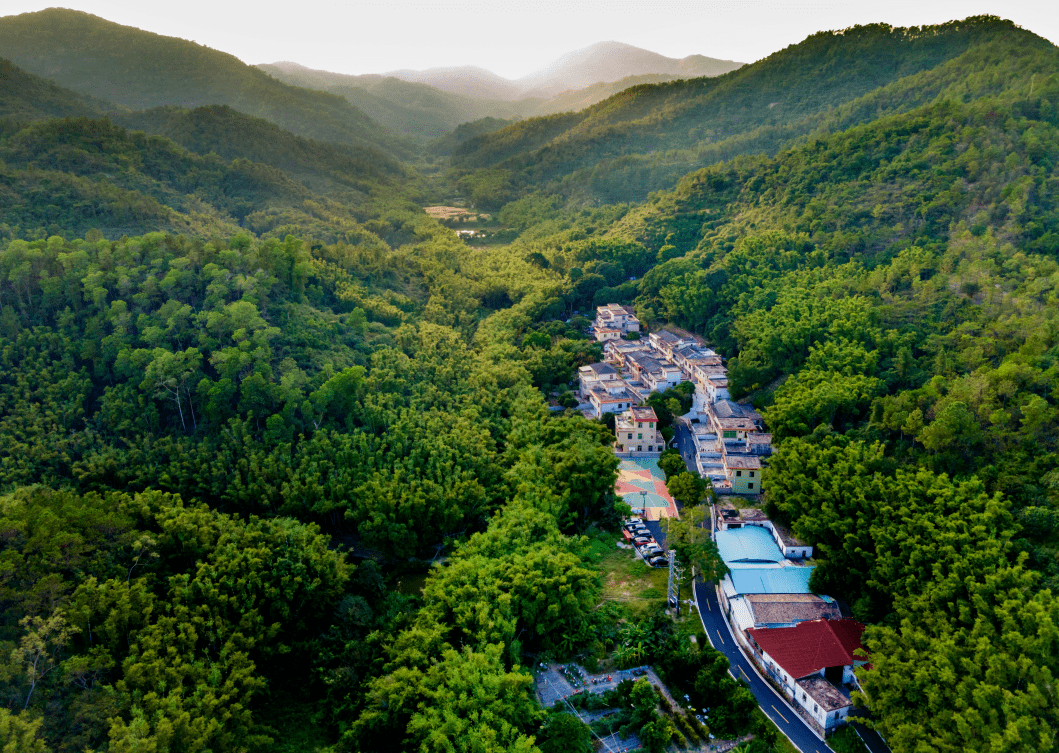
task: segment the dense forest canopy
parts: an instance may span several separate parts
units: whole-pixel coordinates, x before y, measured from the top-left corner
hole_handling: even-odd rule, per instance
[[[585,111],[506,125],[496,119],[462,126],[427,149],[452,156],[452,173],[423,175],[391,141],[300,129],[187,79],[194,97],[111,106],[57,74],[58,85],[3,62],[0,132],[0,740],[0,748],[38,752],[548,751],[582,748],[590,732],[572,716],[539,708],[529,667],[541,658],[650,663],[724,735],[754,734],[753,751],[785,749],[723,657],[661,610],[606,599],[601,563],[622,515],[610,429],[573,411],[550,410],[546,398],[565,394],[578,368],[602,358],[580,314],[606,303],[630,304],[651,328],[672,323],[701,335],[729,360],[732,391],[758,405],[778,447],[764,478],[766,506],[817,552],[812,588],[836,597],[865,623],[870,662],[859,698],[894,751],[1054,751],[1059,697],[1059,257],[1059,77],[1055,47],[999,18],[980,18],[917,30],[875,25],[820,35],[724,77],[633,88]],[[614,727],[636,731],[652,752],[697,732],[674,728],[647,685],[627,683],[609,694]],[[491,212],[509,241],[466,243],[421,208],[451,198]],[[651,398],[670,421],[687,396]],[[290,114],[317,100],[286,87]],[[0,21],[10,38],[35,16]],[[165,38],[131,36],[129,50]],[[673,533],[688,552],[694,528]]]

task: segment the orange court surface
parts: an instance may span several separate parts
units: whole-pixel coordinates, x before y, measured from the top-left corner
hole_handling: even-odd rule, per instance
[[[679,517],[676,505],[669,493],[664,481],[664,475],[653,458],[640,458],[636,459],[624,459],[620,461],[616,492],[633,510],[634,514],[638,514],[648,520],[658,520],[664,517]]]

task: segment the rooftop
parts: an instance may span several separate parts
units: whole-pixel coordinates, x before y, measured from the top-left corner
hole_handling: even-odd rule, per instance
[[[635,315],[635,309],[631,306],[625,306],[613,303],[611,303],[597,308],[597,313],[605,313],[603,312],[622,314]]]
[[[725,563],[744,563],[767,562],[778,563],[784,561],[784,556],[768,531],[761,527],[755,526],[733,529],[717,532],[715,538],[721,556]]]
[[[781,667],[793,678],[798,679],[827,668],[851,665],[864,659],[854,656],[854,651],[861,647],[860,638],[865,626],[850,619],[831,620],[822,619],[802,622],[793,627],[775,628],[753,628],[747,630],[748,636]]]
[[[756,456],[749,456],[727,455],[725,459],[725,466],[731,469],[742,469],[754,470],[762,468],[761,459]]]
[[[740,404],[730,400],[720,400],[713,404],[712,409],[715,415],[719,418],[744,418],[756,421],[762,418],[752,407]]]
[[[601,362],[602,363],[595,363],[580,367],[578,372],[587,373],[592,373],[598,376],[609,375],[617,375],[617,370],[609,364]]]
[[[637,398],[626,390],[614,393],[612,393],[604,389],[595,388],[589,391],[589,396],[601,404],[606,404],[628,402],[632,402]]]
[[[806,544],[800,540],[792,536],[789,529],[777,523],[773,522],[773,526],[776,533],[785,546],[794,546],[792,547],[806,546]]]
[[[717,417],[716,422],[722,429],[737,430],[741,430],[751,432],[757,429],[757,426],[752,419],[741,417]]]
[[[658,420],[657,416],[653,408],[646,406],[641,407],[632,407],[630,410],[633,420],[638,421],[650,421],[657,422]]]
[[[797,567],[747,568],[736,565],[731,568],[730,579],[735,593],[742,594],[810,594],[809,580],[814,567]]]
[[[749,594],[744,597],[751,610],[754,624],[763,626],[788,624],[821,619],[841,619],[841,611],[835,602],[829,602],[813,594]]]
[[[677,343],[681,342],[681,338],[666,330],[662,330],[651,334],[650,337],[659,341],[667,343]]]
[[[817,675],[812,677],[808,677],[797,681],[797,685],[821,707],[826,713],[853,705],[851,700],[824,678]]]

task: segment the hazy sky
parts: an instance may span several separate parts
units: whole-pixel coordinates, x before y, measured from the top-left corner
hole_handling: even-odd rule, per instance
[[[978,14],[992,14],[1008,18],[1054,43],[1059,43],[1059,12],[1055,1],[1009,0],[891,0],[884,3],[861,0],[770,2],[763,0],[562,0],[557,2],[546,0],[296,0],[284,3],[237,0],[66,0],[64,5],[144,30],[187,39],[230,53],[251,64],[290,60],[311,67],[346,73],[373,73],[399,69],[475,64],[512,79],[531,73],[567,52],[604,40],[617,40],[675,57],[697,54],[751,63],[819,31],[876,22],[907,26],[937,23]],[[38,10],[57,4],[35,0],[0,0],[0,16]]]

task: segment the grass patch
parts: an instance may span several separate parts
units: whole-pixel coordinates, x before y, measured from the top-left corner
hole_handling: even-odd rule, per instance
[[[837,753],[869,753],[867,746],[866,746],[851,726],[844,726],[835,732],[828,740],[828,745]]]
[[[664,602],[668,584],[668,571],[664,568],[652,568],[643,563],[631,549],[620,549],[615,546],[613,537],[610,544],[610,550],[602,556],[598,564],[603,574],[603,599],[622,602]]]

